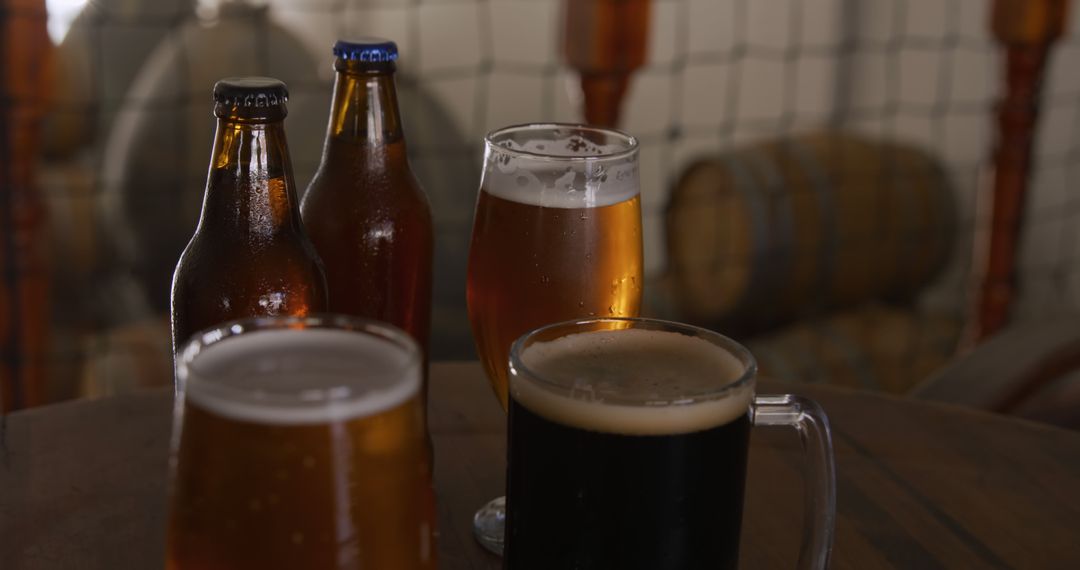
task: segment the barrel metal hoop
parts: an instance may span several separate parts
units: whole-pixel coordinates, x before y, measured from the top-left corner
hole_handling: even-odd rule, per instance
[[[769,244],[765,253],[772,262],[764,264],[768,275],[767,282],[772,283],[772,290],[768,292],[773,299],[780,299],[783,288],[790,285],[789,276],[793,275],[795,257],[793,200],[790,193],[784,186],[783,179],[777,170],[775,161],[767,159],[759,152],[745,154],[750,168],[754,170],[761,184],[756,187],[760,189],[759,194],[765,199],[769,215]],[[762,312],[775,314],[780,308],[779,303],[771,302],[761,306]]]
[[[912,276],[915,269],[921,244],[917,243],[918,235],[923,232],[914,231],[914,225],[927,223],[926,212],[917,212],[918,206],[915,201],[912,189],[918,187],[909,183],[917,174],[922,175],[921,166],[913,163],[906,169],[900,165],[899,147],[891,146],[881,149],[882,156],[881,181],[878,188],[888,185],[898,185],[901,191],[884,191],[883,195],[892,198],[898,198],[893,202],[883,206],[889,218],[913,221],[898,230],[902,245],[897,248],[894,262],[896,270],[891,280],[883,284],[882,293],[887,297],[905,290],[905,278]]]
[[[826,298],[831,288],[831,281],[835,273],[835,266],[838,249],[836,207],[833,192],[834,183],[812,154],[803,141],[789,139],[783,143],[783,148],[799,165],[806,175],[817,198],[819,212],[820,242],[817,249],[817,266],[818,270],[815,282],[816,291],[812,298],[812,303],[823,305],[833,300]]]
[[[731,174],[735,189],[743,198],[750,216],[750,227],[751,235],[749,257],[746,262],[749,267],[747,284],[739,302],[733,305],[733,315],[755,309],[770,298],[767,290],[770,277],[766,261],[769,247],[769,223],[768,206],[762,193],[755,191],[755,179],[742,162],[732,155],[725,155],[721,159]],[[722,269],[716,266],[714,270]]]

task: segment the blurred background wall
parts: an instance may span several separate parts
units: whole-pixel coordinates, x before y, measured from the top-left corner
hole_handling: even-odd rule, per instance
[[[332,41],[339,36],[378,35],[396,40],[401,50],[399,80],[410,155],[435,212],[437,239],[433,358],[469,358],[473,351],[464,306],[464,270],[484,132],[509,123],[582,120],[577,74],[562,59],[563,2],[559,0],[255,0],[246,3],[211,0],[47,0],[49,33],[57,47],[54,98],[45,126],[39,184],[47,200],[53,274],[53,394],[57,398],[110,392],[170,380],[165,316],[170,272],[197,219],[213,130],[209,93],[214,80],[224,75],[269,74],[287,81],[292,95],[287,126],[299,188],[305,187],[318,161],[329,107]],[[994,101],[1001,95],[1001,53],[988,32],[989,0],[654,0],[647,63],[632,79],[619,127],[640,138],[646,269],[658,281],[666,271],[665,211],[672,188],[691,161],[755,143],[827,128],[915,146],[944,166],[956,208],[947,264],[904,310],[902,318],[876,308],[846,314],[821,329],[854,337],[885,323],[895,329],[882,342],[907,346],[890,366],[913,383],[949,357],[970,310],[973,238],[982,225],[980,189],[992,143]],[[1020,263],[1019,319],[1036,319],[1080,306],[1080,196],[1071,195],[1080,161],[1080,73],[1080,38],[1075,10],[1048,70]],[[776,344],[760,348],[763,355],[802,333],[778,333]],[[651,303],[663,314],[663,298]],[[929,365],[912,364],[929,354]]]

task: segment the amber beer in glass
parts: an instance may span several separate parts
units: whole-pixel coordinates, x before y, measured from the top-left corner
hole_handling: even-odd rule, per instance
[[[323,569],[391,568],[425,570],[435,568],[435,518],[420,397],[422,363],[416,343],[401,330],[375,321],[338,317],[258,319],[232,322],[194,337],[184,348],[176,366],[180,389],[174,413],[166,568],[170,570]]]
[[[737,568],[750,430],[753,425],[784,425],[798,429],[810,460],[804,507],[806,524],[798,569],[827,568],[835,519],[835,485],[833,455],[827,418],[816,402],[796,396],[755,396],[755,363],[748,350],[720,334],[693,326],[657,320],[600,318],[571,321],[542,327],[514,343],[511,358],[505,569],[512,570],[571,568],[579,570],[733,570]]]
[[[487,136],[483,177],[477,201],[468,264],[467,291],[468,310],[479,356],[502,405],[507,405],[507,360],[512,342],[523,333],[543,324],[580,316],[637,316],[642,296],[642,239],[636,139],[615,131],[574,125],[528,125],[498,130]]]
[[[174,352],[196,332],[228,320],[260,316],[302,316],[327,311],[327,289],[322,264],[302,225],[284,127],[288,94],[284,83],[275,79],[259,77],[235,77],[218,81],[213,88],[217,126],[202,209],[197,229],[180,258],[174,272],[171,295],[171,321]]]
[[[486,136],[483,176],[476,206],[467,273],[468,310],[478,354],[502,406],[507,406],[507,363],[511,345],[517,337],[540,325],[573,317],[638,315],[642,294],[642,239],[636,139],[614,130],[575,125],[540,124],[507,127]],[[502,550],[502,499],[498,498],[479,511],[474,519],[474,533],[482,545],[496,553]]]

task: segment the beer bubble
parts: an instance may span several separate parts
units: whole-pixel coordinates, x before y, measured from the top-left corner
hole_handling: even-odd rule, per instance
[[[304,542],[304,534],[298,531],[294,531],[291,536],[291,539],[294,544],[299,545]]]
[[[519,176],[516,178],[516,182],[518,186],[518,187],[523,188],[529,185],[529,179],[525,176]]]
[[[249,500],[249,504],[248,505],[250,510],[254,512],[261,512],[262,508],[262,504],[260,500],[254,498]]]
[[[578,303],[578,307],[580,308],[584,308],[585,304],[584,301],[579,301]]]
[[[314,457],[310,456],[306,456],[303,460],[303,464],[305,468],[312,469],[315,465],[315,461]]]

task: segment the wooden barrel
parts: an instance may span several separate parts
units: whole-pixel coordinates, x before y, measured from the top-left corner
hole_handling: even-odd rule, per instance
[[[679,314],[686,319],[725,326],[730,330],[754,330],[820,309],[850,306],[871,299],[910,299],[942,269],[951,250],[956,223],[954,197],[944,171],[936,159],[923,150],[893,141],[877,141],[847,133],[821,132],[768,142],[697,161],[686,167],[673,190],[666,212],[668,275]]]
[[[748,346],[757,359],[762,377],[778,380],[829,384],[893,394],[908,394],[910,390],[948,363],[954,353],[963,323],[959,318],[907,309],[874,305],[821,318],[800,321],[749,341]]]

